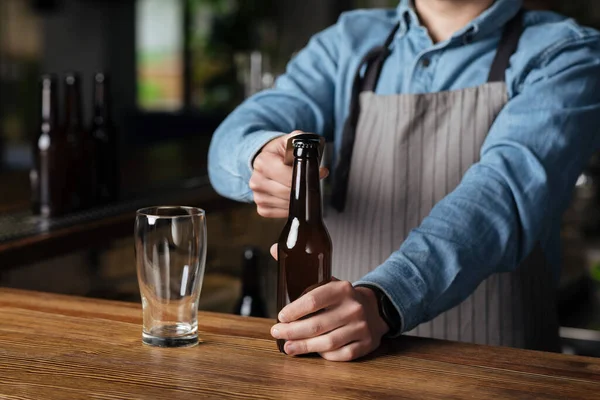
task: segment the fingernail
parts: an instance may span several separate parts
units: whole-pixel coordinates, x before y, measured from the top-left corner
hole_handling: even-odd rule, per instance
[[[279,312],[278,318],[280,322],[285,322],[285,315],[282,311],[280,314]]]
[[[273,329],[272,331],[272,335],[274,338],[278,338],[280,337],[280,333],[278,329]]]
[[[295,345],[291,344],[287,344],[285,348],[287,354],[292,355],[295,351],[296,350]]]

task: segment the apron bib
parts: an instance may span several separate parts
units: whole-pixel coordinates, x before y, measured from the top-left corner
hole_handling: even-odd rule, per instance
[[[480,149],[494,121],[508,100],[504,75],[523,30],[521,12],[507,26],[497,51],[488,82],[482,86],[461,90],[421,94],[378,95],[374,93],[383,64],[390,52],[389,47],[398,28],[394,28],[385,44],[366,55],[362,65],[367,65],[363,78],[358,71],[355,80],[350,114],[344,128],[342,144],[333,176],[332,203],[326,214],[326,222],[333,241],[333,275],[340,279],[355,281],[383,263],[393,252],[398,250],[410,231],[417,227],[439,201],[456,188],[468,168],[479,160]],[[407,334],[432,338],[551,351],[559,351],[558,323],[555,307],[556,288],[550,271],[539,245],[515,272],[494,274],[480,284],[476,291],[458,306],[417,327]],[[362,150],[353,157],[352,152],[354,146]]]

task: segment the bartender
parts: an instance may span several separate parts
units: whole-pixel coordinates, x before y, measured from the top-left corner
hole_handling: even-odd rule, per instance
[[[286,354],[318,353],[327,360],[348,361],[368,354],[379,346],[382,338],[405,334],[484,344],[559,352],[556,294],[560,270],[559,235],[561,216],[568,205],[574,184],[590,156],[600,147],[600,34],[556,13],[524,10],[521,0],[402,0],[395,10],[361,10],[344,13],[335,25],[316,35],[288,66],[274,88],[255,95],[234,111],[215,133],[209,152],[210,180],[218,192],[230,198],[255,202],[260,215],[270,218],[287,217],[292,171],[283,161],[286,139],[297,131],[314,132],[333,142],[335,155],[331,168],[321,172],[332,184],[326,220],[334,244],[333,273],[339,280],[319,287],[284,308],[270,334],[286,340]]]

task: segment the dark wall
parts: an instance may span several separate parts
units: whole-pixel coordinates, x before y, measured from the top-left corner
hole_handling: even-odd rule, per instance
[[[91,87],[90,78],[94,72],[104,69],[106,60],[104,30],[106,23],[106,17],[102,6],[93,2],[70,0],[63,0],[59,12],[44,13],[42,20],[43,44],[43,51],[41,63],[41,71],[63,74],[68,71],[79,71],[82,75],[83,83],[84,117],[86,121],[90,118],[91,100]]]
[[[61,75],[68,71],[77,71],[82,74],[83,84],[84,116],[88,122],[91,117],[92,97],[92,75],[99,70],[108,71],[112,76],[113,107],[115,119],[121,128],[123,141],[129,146],[134,146],[148,139],[193,134],[198,131],[197,126],[205,128],[203,134],[210,134],[223,115],[198,115],[197,110],[187,110],[179,115],[139,113],[136,107],[135,0],[21,0],[28,4],[39,20],[41,43],[42,50],[38,60],[33,60],[35,71],[12,85],[14,93],[29,93],[22,106],[15,103],[15,97],[9,93],[0,93],[0,114],[6,105],[15,106],[22,110],[28,109],[27,117],[19,117],[28,124],[20,144],[10,143],[6,151],[14,159],[16,153],[20,154],[18,163],[11,162],[11,168],[28,168],[30,162],[27,149],[31,137],[35,136],[37,112],[36,78],[39,73],[56,73]],[[301,49],[312,35],[335,22],[340,12],[351,7],[352,0],[323,1],[319,0],[281,0],[277,6],[279,10],[277,24],[281,33],[277,41],[283,65],[292,53]],[[4,66],[9,65],[0,59],[0,86],[6,89],[8,81],[2,77]],[[2,151],[4,133],[0,132],[0,155]],[[0,16],[0,36],[2,33],[2,16]]]
[[[61,73],[74,70],[82,73],[85,112],[86,120],[91,117],[92,97],[92,75],[98,71],[109,71],[113,77],[114,106],[117,117],[127,110],[135,107],[135,5],[133,0],[110,1],[90,0],[62,0],[53,12],[42,13],[43,19],[44,48],[41,66],[42,71]]]
[[[335,23],[340,13],[351,8],[353,0],[338,0],[334,1],[312,0],[281,0],[280,14],[281,40],[280,46],[283,48],[282,53],[291,53],[299,50],[306,45],[309,38],[316,33]]]

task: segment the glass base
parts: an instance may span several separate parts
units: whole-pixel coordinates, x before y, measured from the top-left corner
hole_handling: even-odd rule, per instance
[[[158,329],[154,329],[152,333],[143,332],[142,337],[142,342],[147,345],[159,347],[189,347],[197,345],[199,341],[197,333],[193,333],[173,336],[173,332],[180,332],[181,327],[166,326]]]

